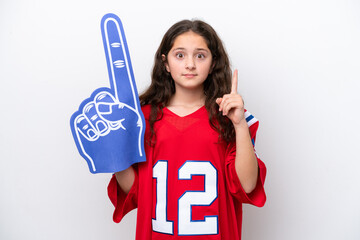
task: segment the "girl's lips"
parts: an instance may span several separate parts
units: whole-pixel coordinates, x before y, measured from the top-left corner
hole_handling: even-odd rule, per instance
[[[196,74],[184,74],[182,75],[188,78],[192,78],[198,75]]]

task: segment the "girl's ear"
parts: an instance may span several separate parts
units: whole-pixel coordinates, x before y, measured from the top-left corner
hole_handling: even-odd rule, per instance
[[[162,56],[162,60],[166,68],[167,72],[170,72],[170,69],[168,64],[166,60],[166,56],[164,54],[160,55]]]

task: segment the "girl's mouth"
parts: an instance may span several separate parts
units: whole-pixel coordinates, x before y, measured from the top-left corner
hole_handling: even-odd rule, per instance
[[[192,78],[198,75],[196,74],[183,74],[184,77],[188,78]]]

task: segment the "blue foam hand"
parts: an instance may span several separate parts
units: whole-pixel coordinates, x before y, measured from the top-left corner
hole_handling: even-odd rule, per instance
[[[76,145],[81,156],[87,161],[90,172],[95,173],[115,172],[124,170],[134,163],[145,161],[144,142],[145,122],[140,105],[125,35],[121,21],[115,14],[106,14],[102,19],[101,24],[101,28],[110,82],[110,88],[100,88],[94,91],[91,96],[80,104],[79,110],[72,115],[70,122],[72,132]]]

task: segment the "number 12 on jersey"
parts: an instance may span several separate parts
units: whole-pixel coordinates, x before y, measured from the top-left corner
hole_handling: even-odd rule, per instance
[[[204,191],[185,191],[178,200],[178,235],[205,235],[218,234],[218,216],[205,216],[203,220],[192,220],[192,206],[209,206],[216,200],[218,195],[217,188],[217,170],[209,161],[192,161],[188,160],[180,168],[178,172],[178,180],[191,180],[194,175],[204,175]],[[168,161],[164,160],[159,160],[153,167],[153,176],[156,180],[156,206],[155,210],[156,218],[152,220],[152,226],[154,231],[166,234],[174,235],[174,222],[167,219],[167,209],[168,199],[167,195],[168,187]]]

